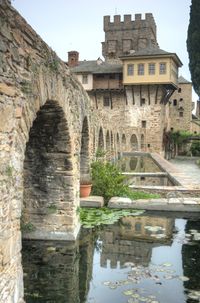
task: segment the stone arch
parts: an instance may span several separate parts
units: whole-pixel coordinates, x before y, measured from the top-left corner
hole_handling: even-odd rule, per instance
[[[122,134],[122,150],[125,151],[126,149],[126,138],[125,134]]]
[[[101,126],[99,130],[98,144],[98,148],[103,150],[104,148],[104,139],[103,130]]]
[[[120,141],[119,134],[118,132],[116,137],[117,141],[117,151],[121,150],[120,149]]]
[[[29,132],[29,138],[26,144],[24,167],[24,188],[23,211],[23,224],[31,224],[36,231],[31,233],[31,238],[51,238],[52,234],[55,234],[55,229],[62,233],[66,230],[67,222],[66,213],[69,208],[69,202],[73,202],[73,167],[71,159],[71,140],[67,123],[64,112],[60,105],[55,101],[47,101],[39,110],[35,119]],[[58,215],[57,212],[59,208],[59,212],[65,215]],[[53,209],[55,214],[50,214]]]
[[[88,174],[89,174],[90,170],[89,165],[89,133],[88,120],[86,116],[83,121],[82,127],[81,138],[81,142],[80,159],[80,175],[82,176]]]
[[[144,134],[141,134],[141,150],[144,151],[145,149],[145,139]]]
[[[111,150],[114,150],[114,139],[112,131],[111,132]]]
[[[106,151],[110,151],[111,144],[110,139],[110,135],[108,130],[107,129],[106,136]]]
[[[134,134],[133,133],[130,139],[131,150],[133,151],[137,151],[138,149],[138,143],[137,136]]]

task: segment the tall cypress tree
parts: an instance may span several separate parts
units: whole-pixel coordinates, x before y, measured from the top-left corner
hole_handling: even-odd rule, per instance
[[[189,56],[189,68],[191,73],[191,77],[194,89],[200,99],[200,0],[192,0],[192,2],[190,8],[190,20],[188,28],[187,39],[187,49]]]

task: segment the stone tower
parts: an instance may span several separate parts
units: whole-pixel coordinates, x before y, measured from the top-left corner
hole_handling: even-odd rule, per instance
[[[145,19],[142,19],[142,14],[135,14],[135,20],[132,20],[131,15],[124,15],[124,21],[121,21],[121,15],[114,15],[114,22],[110,22],[110,16],[104,16],[104,22],[105,42],[102,42],[102,54],[106,61],[113,61],[117,60],[120,56],[128,54],[132,51],[132,52],[149,47],[154,48],[158,48],[157,38],[156,31],[156,24],[153,17],[152,13],[145,13]]]

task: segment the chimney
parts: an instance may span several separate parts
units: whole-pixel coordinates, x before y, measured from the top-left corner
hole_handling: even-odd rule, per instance
[[[69,51],[68,54],[68,66],[70,67],[74,67],[78,65],[79,61],[79,52],[75,51]]]

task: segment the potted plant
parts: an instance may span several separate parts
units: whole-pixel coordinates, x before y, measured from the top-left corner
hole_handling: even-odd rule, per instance
[[[80,196],[81,198],[86,197],[88,197],[90,195],[92,186],[92,182],[91,178],[89,174],[85,175],[82,175],[80,178]]]

